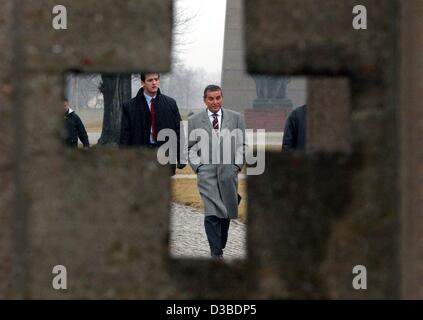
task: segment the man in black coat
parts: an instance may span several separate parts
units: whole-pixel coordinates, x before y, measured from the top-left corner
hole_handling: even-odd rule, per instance
[[[141,74],[142,87],[134,98],[123,104],[122,111],[120,146],[134,147],[138,146],[156,149],[169,140],[161,141],[157,140],[158,133],[163,129],[172,129],[176,133],[177,141],[177,154],[178,168],[182,168],[186,165],[181,162],[187,162],[182,160],[183,155],[180,151],[180,138],[183,134],[183,130],[180,126],[181,118],[178,107],[174,99],[161,93],[159,88],[160,84],[160,74],[156,73],[145,73]],[[172,173],[175,173],[175,166],[173,163],[172,168]]]
[[[78,148],[78,138],[80,139],[85,149],[90,147],[88,135],[84,126],[79,116],[75,112],[75,111],[69,108],[69,102],[65,98],[64,102],[65,118],[65,127],[66,131],[64,140],[66,145],[73,148]]]
[[[302,105],[304,106],[299,107],[292,111],[288,118],[286,122],[283,137],[282,151],[293,151],[295,150],[304,151],[306,142],[306,105]]]

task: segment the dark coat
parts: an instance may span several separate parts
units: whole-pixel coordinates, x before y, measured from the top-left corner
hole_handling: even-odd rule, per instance
[[[85,128],[79,116],[73,111],[69,113],[65,114],[65,125],[66,129],[65,142],[66,145],[74,148],[78,148],[78,138],[80,139],[86,149],[90,146],[88,136]]]
[[[284,151],[303,150],[305,149],[306,137],[306,105],[294,109],[289,116],[286,122],[283,137],[283,143],[282,148]]]
[[[150,142],[151,118],[151,114],[142,87],[134,98],[123,104],[122,111],[121,131],[120,140],[120,146],[152,146]],[[176,132],[177,138],[177,154],[178,162],[182,162],[180,151],[180,136],[183,135],[180,125],[181,118],[177,104],[174,99],[163,94],[158,90],[156,97],[153,101],[155,109],[156,119],[156,128],[158,133],[163,129],[172,129]],[[168,140],[164,141],[158,141],[157,146],[158,148]]]

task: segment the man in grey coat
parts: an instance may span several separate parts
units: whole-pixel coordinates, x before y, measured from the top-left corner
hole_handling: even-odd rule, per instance
[[[221,87],[214,85],[208,85],[204,91],[204,99],[207,109],[192,116],[188,120],[188,150],[189,162],[197,177],[198,189],[204,203],[205,213],[204,225],[213,258],[221,259],[227,242],[230,220],[238,218],[238,207],[240,199],[238,192],[238,174],[244,165],[245,157],[245,127],[243,117],[238,113],[222,107],[223,97]]]

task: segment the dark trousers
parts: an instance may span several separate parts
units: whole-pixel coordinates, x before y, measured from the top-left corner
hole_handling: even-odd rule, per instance
[[[204,222],[206,234],[207,236],[212,256],[219,256],[223,255],[223,250],[226,245],[228,237],[228,232],[230,224],[230,219],[222,219],[212,215],[210,216],[205,216]]]

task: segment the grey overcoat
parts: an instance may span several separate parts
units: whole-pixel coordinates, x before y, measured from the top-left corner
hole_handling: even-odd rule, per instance
[[[198,189],[204,203],[205,211],[205,215],[214,215],[220,218],[232,219],[236,219],[238,215],[238,174],[241,170],[245,161],[245,126],[243,118],[238,112],[232,111],[222,107],[221,129],[217,133],[213,128],[208,116],[207,109],[192,116],[188,120],[188,152],[189,162],[192,168],[197,175]]]

